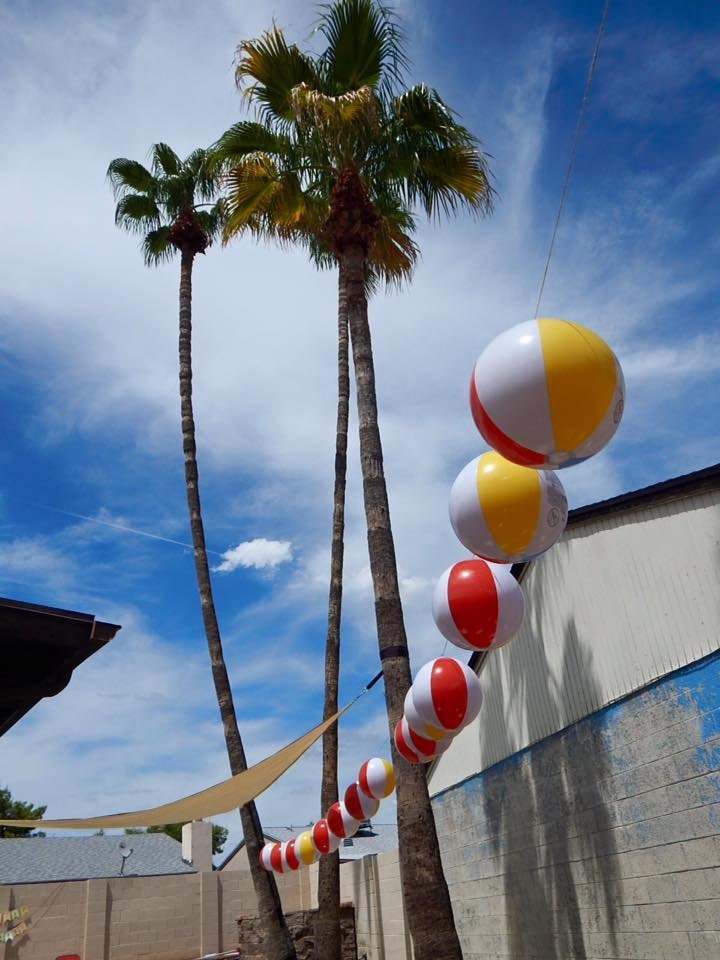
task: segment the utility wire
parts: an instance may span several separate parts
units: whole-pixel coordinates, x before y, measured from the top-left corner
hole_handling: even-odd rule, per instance
[[[584,92],[565,179],[542,278],[536,304],[534,318],[538,317],[541,302],[558,231],[570,182],[574,168],[578,145],[583,126],[589,100],[590,91],[599,56],[600,49],[611,4],[611,0],[605,0],[605,3],[592,58],[586,80]]]

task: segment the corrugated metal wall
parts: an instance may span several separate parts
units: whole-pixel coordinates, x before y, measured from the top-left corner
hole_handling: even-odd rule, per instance
[[[430,773],[430,790],[436,793],[484,769],[680,667],[697,660],[720,647],[720,490],[698,493],[662,503],[637,506],[615,514],[589,518],[568,529],[562,541],[529,567],[522,583],[527,603],[526,621],[520,634],[506,647],[489,655],[480,676],[486,698],[478,720],[460,735]]]

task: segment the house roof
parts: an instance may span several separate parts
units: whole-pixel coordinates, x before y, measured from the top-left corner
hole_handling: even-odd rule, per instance
[[[92,615],[0,598],[0,659],[2,663],[0,674],[0,737],[6,732],[44,697],[55,696],[67,686],[76,667],[104,646],[121,628],[117,625],[99,621]]]
[[[125,851],[133,850],[126,859],[122,876],[150,876],[198,872],[193,867],[182,860],[182,844],[165,834],[138,834],[125,836],[119,835],[72,837],[33,837],[0,839],[0,884],[20,884],[116,877],[121,875],[123,860],[120,842],[125,843]]]
[[[397,824],[381,824],[366,820],[354,837],[342,841],[339,848],[340,861],[360,859],[365,856],[389,852],[398,848]],[[312,827],[311,823],[298,826],[270,826],[262,832],[267,842],[286,842]],[[244,848],[245,842],[243,838],[215,869],[221,870]]]

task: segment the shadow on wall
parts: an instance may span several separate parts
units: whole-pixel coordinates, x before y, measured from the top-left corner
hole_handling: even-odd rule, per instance
[[[620,883],[615,868],[612,822],[602,791],[602,782],[612,775],[611,761],[601,737],[594,737],[592,724],[586,720],[531,748],[487,775],[483,798],[488,837],[503,874],[509,944],[507,951],[511,956],[563,960],[589,957],[583,933],[589,928],[607,938],[612,955],[617,955],[617,918],[612,888]],[[531,659],[511,643],[504,651],[507,669],[506,690],[498,683],[484,705],[496,714],[494,728],[502,731],[506,757],[518,751],[505,721],[511,712],[515,729],[527,728],[530,702],[546,716],[552,730],[568,725],[568,716],[585,714],[584,704],[598,702],[591,651],[581,643],[574,620],[569,618],[564,628],[562,665],[559,681],[552,676],[539,626],[546,570],[534,577],[527,597],[535,655]]]

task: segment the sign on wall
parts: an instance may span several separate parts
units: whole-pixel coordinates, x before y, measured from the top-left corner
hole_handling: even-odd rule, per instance
[[[14,943],[18,942],[28,934],[30,929],[30,908],[26,906],[21,906],[23,907],[0,913],[0,944],[5,943]]]

